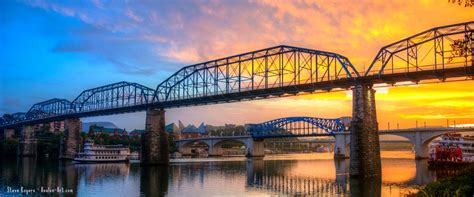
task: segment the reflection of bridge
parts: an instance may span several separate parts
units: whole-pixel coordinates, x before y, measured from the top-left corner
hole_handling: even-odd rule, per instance
[[[272,176],[267,174],[263,174],[260,176],[253,176],[248,179],[248,186],[260,188],[288,195],[292,194],[303,195],[312,195],[324,193],[336,194],[343,194],[347,193],[348,189],[348,185],[345,183],[341,184],[334,181],[330,179],[325,179],[306,177],[297,177],[281,175],[279,176]]]
[[[191,149],[190,145],[196,142],[202,142],[208,146],[208,151],[210,156],[217,156],[222,155],[221,145],[225,142],[230,141],[235,141],[240,142],[246,146],[246,156],[264,156],[263,146],[264,146],[262,139],[270,138],[291,137],[322,136],[331,136],[336,139],[333,141],[318,141],[321,143],[335,142],[334,156],[338,158],[348,158],[350,153],[350,132],[347,131],[350,120],[349,118],[335,119],[327,119],[304,117],[287,117],[265,122],[261,124],[253,124],[249,126],[247,130],[250,135],[246,136],[221,136],[200,138],[182,139],[176,141],[179,151],[185,154],[190,154]],[[397,129],[393,130],[379,130],[378,135],[394,135],[403,137],[409,140],[414,145],[416,158],[428,158],[428,145],[434,139],[444,134],[455,132],[474,132],[474,128],[468,127],[434,127],[430,128]],[[336,130],[333,128],[341,128],[341,130]],[[314,121],[316,120],[324,120],[322,121]]]
[[[35,155],[34,141],[29,141],[33,136],[33,126],[37,124],[65,120],[66,134],[61,154],[62,158],[71,158],[77,150],[81,117],[127,113],[147,110],[145,139],[142,148],[142,162],[151,164],[168,163],[168,152],[159,148],[168,144],[165,130],[165,108],[199,105],[295,95],[302,92],[314,93],[353,89],[353,98],[351,132],[352,149],[351,157],[353,168],[353,174],[378,174],[380,170],[380,163],[366,161],[378,161],[380,157],[377,132],[378,128],[376,116],[375,99],[373,85],[382,83],[391,84],[407,81],[420,82],[430,80],[441,82],[448,80],[467,80],[474,75],[473,62],[474,41],[473,43],[474,21],[431,29],[386,46],[381,49],[368,69],[361,75],[346,57],[335,53],[288,46],[278,46],[232,56],[184,67],[158,85],[155,90],[136,83],[121,82],[84,91],[71,102],[65,99],[53,99],[38,103],[32,106],[29,111],[4,115],[0,120],[0,129],[21,129],[22,139],[20,155]]]
[[[335,172],[335,178],[327,177],[317,177],[305,175],[293,175],[284,171],[273,171],[272,168],[264,165],[283,165],[271,163],[280,161],[247,160],[246,166],[247,174],[247,181],[246,185],[249,187],[263,189],[275,192],[279,194],[288,195],[309,195],[324,194],[332,196],[333,195],[343,195],[351,193],[360,188],[355,188],[351,185],[349,177],[349,162],[346,160],[334,160]],[[374,188],[385,186],[390,186],[395,185],[399,186],[418,185],[423,185],[433,181],[434,175],[428,171],[427,162],[423,160],[417,160],[415,163],[416,172],[412,178],[396,183],[388,181],[381,181],[370,184],[369,187]]]
[[[348,162],[343,162],[335,161],[336,171],[336,179],[312,177],[306,176],[296,176],[287,174],[285,171],[275,171],[273,167],[268,167],[272,165],[283,165],[280,163],[285,161],[273,161],[255,160],[246,160],[247,179],[246,184],[248,187],[259,188],[285,194],[286,195],[301,195],[330,194],[334,195],[347,193],[348,189],[348,183],[347,178],[349,165]]]

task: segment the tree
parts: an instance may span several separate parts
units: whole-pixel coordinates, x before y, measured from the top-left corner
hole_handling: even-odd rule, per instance
[[[454,58],[458,57],[462,57],[466,58],[471,55],[472,55],[473,52],[471,48],[471,43],[474,42],[474,36],[471,32],[468,36],[467,34],[464,39],[453,40],[453,42],[451,45],[452,50],[453,50],[452,54],[453,54],[449,59],[450,63]]]
[[[448,0],[448,2],[453,3],[457,3],[458,5],[462,5],[464,1],[464,7],[473,7],[474,5],[474,0]]]

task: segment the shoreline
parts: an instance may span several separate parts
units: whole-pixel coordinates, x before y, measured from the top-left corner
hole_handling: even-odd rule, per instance
[[[426,196],[474,196],[474,164],[470,164],[469,166],[464,168],[461,172],[451,175],[447,177],[436,180],[420,187],[417,192],[407,195],[411,197]]]

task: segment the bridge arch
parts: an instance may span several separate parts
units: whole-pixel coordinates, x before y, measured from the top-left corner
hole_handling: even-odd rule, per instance
[[[29,110],[26,114],[27,119],[39,119],[51,117],[55,116],[64,115],[72,112],[72,109],[71,102],[65,99],[61,99],[56,98],[34,104]]]
[[[127,82],[124,81],[116,83],[107,85],[83,91],[80,95],[75,98],[72,103],[73,109],[77,112],[83,112],[99,110],[103,110],[117,108],[131,107],[141,105],[149,104],[152,102],[155,90],[145,86],[135,83]]]
[[[393,135],[403,137],[409,140],[413,145],[415,152],[415,157],[421,159],[429,157],[429,144],[436,138],[446,134],[453,133],[466,132],[470,132],[474,131],[474,130],[446,130],[450,129],[445,127],[446,131],[441,128],[434,128],[432,129],[427,129],[411,130],[409,129],[396,131],[384,134],[383,132],[379,133],[382,135]]]
[[[253,138],[267,138],[290,137],[318,136],[329,136],[346,131],[348,129],[341,119],[330,119],[310,117],[287,117],[268,121],[263,123],[249,125],[248,130]]]
[[[194,145],[201,146],[205,146],[208,148],[205,148],[208,152],[211,148],[212,146],[213,145],[208,142],[210,141],[196,139],[194,140],[193,140],[182,142],[177,143],[178,148],[178,152],[179,152],[184,155],[191,155],[195,153],[196,152],[192,152],[196,150],[191,146],[196,146]]]
[[[247,139],[221,139],[223,140],[218,140],[214,141],[211,143],[212,145],[209,150],[209,155],[212,156],[222,156],[223,154],[222,145],[227,142],[236,142],[245,146],[245,150],[249,147]],[[247,151],[244,151],[244,155],[246,152]]]

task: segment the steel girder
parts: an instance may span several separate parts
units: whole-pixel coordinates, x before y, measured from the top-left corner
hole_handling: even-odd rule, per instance
[[[54,117],[67,116],[72,116],[79,117],[90,114],[97,115],[115,114],[110,111],[115,111],[115,113],[124,113],[121,111],[133,111],[142,110],[137,106],[143,106],[151,103],[155,94],[155,90],[145,86],[136,83],[124,82],[120,82],[91,89],[84,91],[71,102],[64,99],[52,99],[35,104],[30,109],[27,113],[17,113],[9,115],[4,115],[0,122],[0,126],[11,125],[26,122],[36,123],[40,120],[61,120]]]
[[[438,27],[419,33],[407,38],[388,45],[381,48],[368,69],[363,76],[377,75],[380,76],[384,74],[402,73],[406,73],[431,70],[436,71],[440,71],[446,68],[464,67],[473,66],[473,62],[474,50],[473,46],[474,38],[474,21]]]
[[[38,103],[32,106],[30,109],[26,114],[27,121],[28,120],[41,119],[51,117],[63,115],[68,114],[73,112],[71,106],[71,102],[65,99],[61,99],[56,98]]]
[[[157,86],[154,102],[161,103],[193,99],[211,96],[220,96],[224,97],[229,94],[252,94],[256,96],[268,96],[271,94],[259,93],[256,92],[265,92],[265,89],[293,87],[297,89],[302,85],[334,80],[359,77],[359,73],[345,56],[334,53],[314,50],[282,45],[210,61],[185,67],[180,70],[164,81]],[[232,101],[232,97],[223,100]],[[187,103],[181,103],[178,105],[187,105]]]
[[[257,124],[253,124],[249,125],[247,130],[253,138],[267,138],[290,137],[317,136],[326,136],[333,135],[339,132],[344,132],[346,129],[341,119],[330,119],[310,117],[287,117],[268,121],[263,123]]]
[[[76,113],[80,113],[121,108],[130,107],[138,105],[142,105],[151,104],[153,97],[155,93],[155,90],[142,85],[135,83],[123,82],[116,83],[91,89],[83,91],[72,103],[72,106]]]
[[[13,124],[17,122],[26,120],[26,113],[22,112],[16,112],[18,113],[10,114],[6,114],[3,116],[4,120],[4,125]]]

